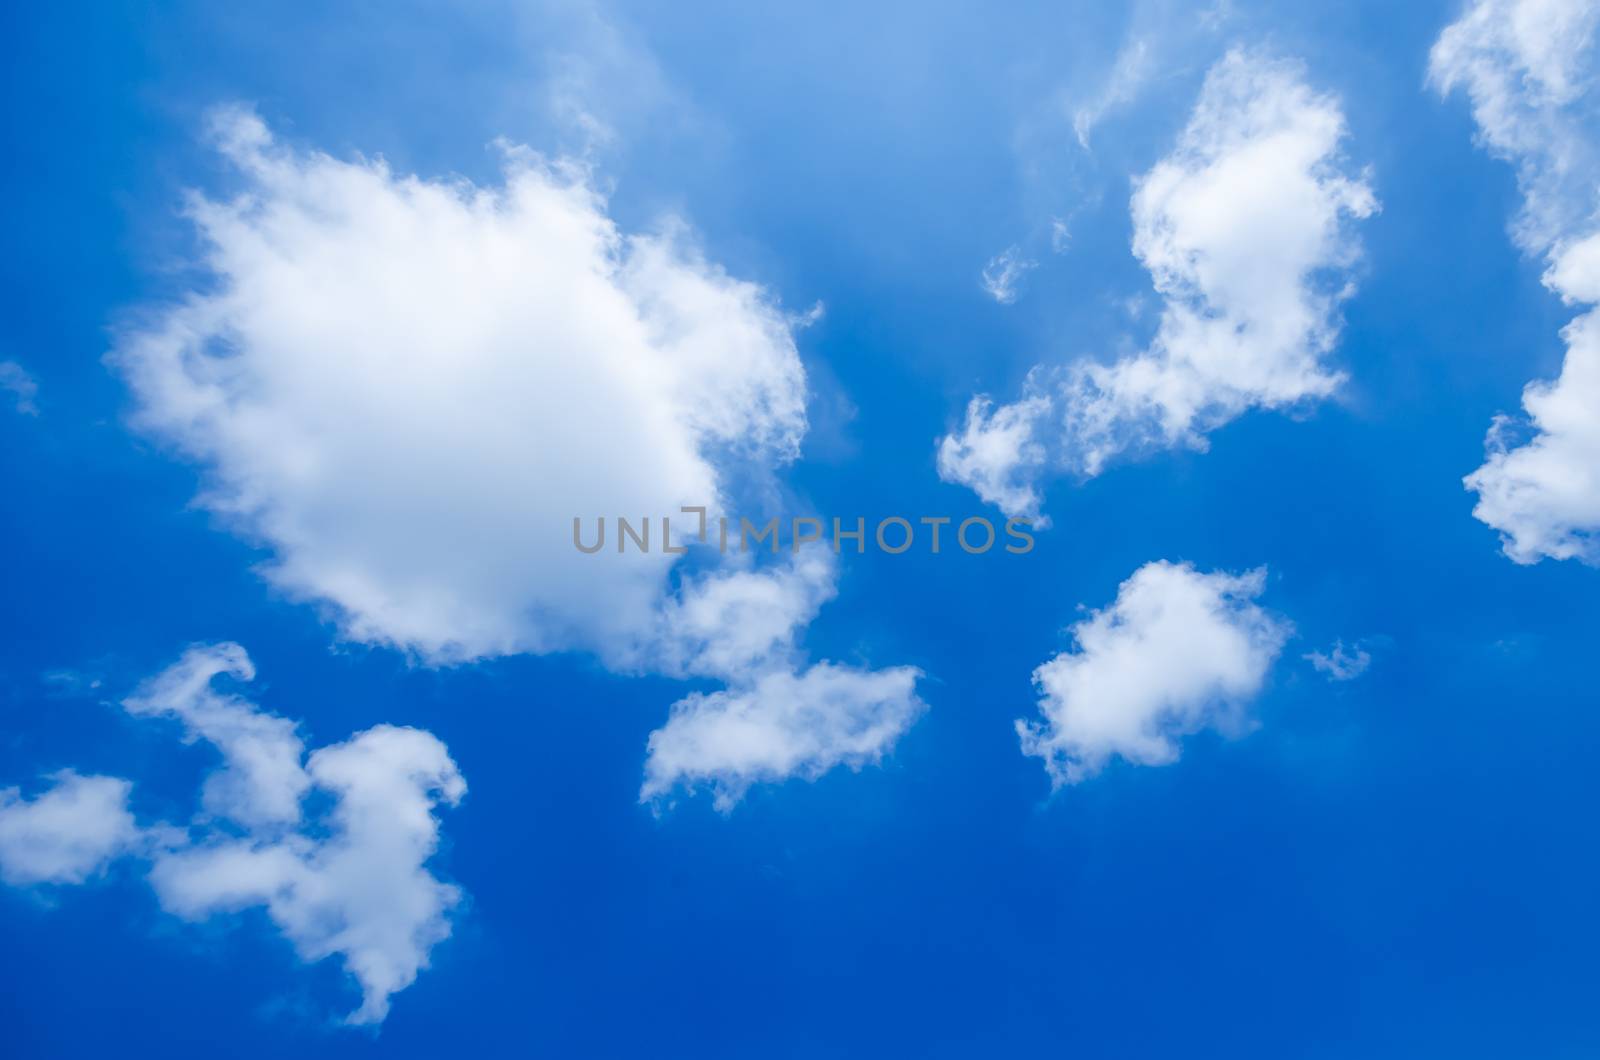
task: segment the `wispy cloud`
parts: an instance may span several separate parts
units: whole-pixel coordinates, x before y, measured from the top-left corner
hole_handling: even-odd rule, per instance
[[[980,286],[1001,305],[1014,304],[1019,294],[1019,285],[1026,273],[1037,266],[1037,262],[1024,258],[1019,246],[1013,245],[991,259],[980,273]]]
[[[1352,680],[1366,672],[1372,661],[1372,655],[1358,643],[1347,650],[1342,640],[1337,640],[1327,652],[1312,651],[1302,657],[1311,663],[1316,671],[1323,674],[1331,681],[1340,682]]]
[[[38,391],[37,383],[21,365],[14,361],[0,361],[0,389],[9,392],[13,397],[16,410],[24,415],[37,416],[39,411],[35,401]]]

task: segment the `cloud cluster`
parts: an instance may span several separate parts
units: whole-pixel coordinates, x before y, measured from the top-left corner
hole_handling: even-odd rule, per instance
[[[1307,87],[1300,64],[1235,49],[1210,69],[1198,102],[1174,150],[1137,181],[1131,204],[1134,254],[1149,271],[1163,305],[1158,331],[1146,350],[1110,363],[1088,362],[1065,368],[1041,367],[1030,374],[1022,400],[997,407],[983,398],[969,405],[964,426],[941,441],[938,470],[946,480],[968,485],[1012,516],[1038,515],[1037,478],[1050,466],[1091,477],[1124,453],[1173,446],[1206,447],[1206,434],[1252,408],[1282,409],[1326,397],[1338,387],[1343,376],[1325,362],[1340,332],[1339,305],[1353,291],[1348,274],[1359,253],[1349,222],[1374,213],[1378,205],[1364,176],[1349,172],[1341,155],[1346,126],[1338,100]]]
[[[1460,88],[1468,94],[1482,142],[1491,153],[1514,164],[1525,202],[1512,232],[1522,250],[1548,258],[1543,282],[1569,305],[1600,304],[1600,229],[1596,225],[1597,114],[1595,39],[1600,7],[1587,0],[1481,0],[1441,34],[1430,56],[1430,79],[1443,94]],[[1464,480],[1479,496],[1473,515],[1500,532],[1505,554],[1518,563],[1571,558],[1600,565],[1600,384],[1600,310],[1590,309],[1562,330],[1567,349],[1561,374],[1555,380],[1530,382],[1521,397],[1525,417],[1497,416],[1486,437],[1487,462]]]
[[[382,724],[305,757],[295,724],[212,686],[220,675],[247,682],[255,672],[245,651],[234,643],[194,648],[123,702],[131,715],[178,719],[189,740],[203,740],[218,748],[224,763],[204,784],[201,812],[186,829],[137,825],[127,805],[132,785],[124,779],[59,774],[54,787],[31,801],[20,801],[14,789],[0,792],[0,874],[9,884],[79,883],[117,857],[131,854],[149,862],[149,879],[164,909],[189,921],[260,905],[305,961],[337,956],[362,989],[363,1001],[347,1020],[357,1024],[382,1022],[393,994],[414,982],[434,945],[446,938],[462,892],[425,868],[439,845],[438,805],[458,803],[466,785],[442,742],[425,731]],[[306,797],[315,791],[327,797],[327,810],[307,815]]]
[[[725,511],[734,491],[765,492],[774,469],[795,458],[805,429],[805,378],[786,315],[766,291],[704,260],[679,220],[650,235],[621,233],[586,166],[504,145],[506,179],[496,188],[395,174],[380,160],[345,161],[279,144],[253,113],[226,109],[213,118],[213,137],[246,186],[227,202],[196,196],[190,206],[215,282],[123,331],[110,358],[136,397],[135,423],[206,467],[209,482],[200,502],[272,551],[264,575],[291,596],[324,604],[348,639],[398,648],[436,665],[529,651],[590,650],[615,669],[726,679],[744,696],[755,679],[785,665],[802,690],[819,686],[798,671],[797,636],[835,589],[833,557],[811,552],[765,569],[731,564],[672,584],[678,556],[663,549],[578,554],[570,538],[574,518],[660,517],[690,505]],[[269,815],[293,812],[300,746],[291,733],[257,716],[247,732],[217,727],[213,702],[195,702],[183,719],[193,734],[222,746],[231,763],[207,801],[220,814],[245,802]],[[818,721],[794,762],[849,761],[849,749],[830,750],[832,696],[803,716]],[[716,758],[684,763],[688,776],[707,776],[729,767]]]
[[[1076,649],[1058,654],[1033,672],[1042,720],[1016,722],[1024,753],[1042,758],[1055,786],[1073,784],[1097,774],[1113,756],[1142,765],[1166,765],[1178,759],[1180,738],[1208,728],[1236,734],[1247,725],[1245,707],[1260,692],[1270,667],[1293,631],[1289,623],[1268,613],[1254,602],[1264,588],[1265,572],[1260,569],[1242,574],[1202,573],[1190,565],[1159,561],[1146,564],[1120,585],[1116,601],[1072,626]]]

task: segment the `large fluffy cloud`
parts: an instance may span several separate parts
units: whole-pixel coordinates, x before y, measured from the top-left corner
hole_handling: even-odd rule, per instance
[[[31,800],[22,798],[17,787],[0,789],[0,879],[17,886],[44,883],[80,883],[114,859],[137,846],[142,834],[127,806],[131,785],[123,779],[103,776],[85,776],[68,770],[56,775],[52,787]]]
[[[14,789],[0,792],[0,875],[13,884],[80,882],[119,855],[134,854],[150,861],[149,877],[164,908],[189,920],[261,905],[301,956],[309,962],[337,955],[361,988],[363,999],[348,1021],[373,1024],[386,1017],[391,996],[414,981],[434,945],[450,935],[450,914],[462,898],[459,888],[436,878],[426,866],[438,846],[437,805],[458,803],[467,788],[445,746],[428,732],[382,724],[305,757],[293,722],[263,712],[246,698],[213,687],[214,678],[253,679],[254,668],[241,646],[226,643],[194,648],[123,703],[134,716],[177,718],[188,737],[216,745],[225,763],[204,785],[201,811],[186,829],[138,826],[128,807],[129,781],[62,773],[55,787],[31,801],[20,801]],[[313,804],[306,798],[314,791],[326,798]]]
[[[1042,720],[1016,722],[1024,753],[1042,758],[1055,785],[1076,783],[1099,772],[1113,756],[1144,765],[1165,765],[1178,759],[1180,737],[1208,728],[1237,733],[1246,724],[1245,707],[1259,693],[1269,669],[1286,642],[1292,627],[1254,603],[1264,587],[1265,571],[1202,573],[1190,565],[1158,561],[1144,565],[1120,586],[1115,602],[1071,627],[1077,648],[1057,655],[1034,671]]]
[[[1368,183],[1343,164],[1344,119],[1337,99],[1310,89],[1299,64],[1234,50],[1209,71],[1197,105],[1173,152],[1137,181],[1132,200],[1133,252],[1150,272],[1163,306],[1157,333],[1147,349],[1116,361],[1034,370],[1021,401],[997,407],[982,399],[972,402],[961,430],[941,440],[938,469],[946,480],[967,484],[1011,515],[1037,515],[1036,478],[1051,465],[1091,477],[1123,453],[1158,447],[1205,447],[1206,434],[1252,408],[1282,409],[1328,396],[1343,378],[1326,360],[1340,332],[1339,304],[1353,290],[1347,274],[1359,251],[1349,224],[1378,208]]]
[[[346,161],[280,146],[253,114],[230,109],[215,117],[216,143],[243,177],[244,191],[229,201],[195,197],[189,211],[203,239],[213,283],[122,334],[111,357],[136,395],[136,423],[204,464],[210,476],[202,503],[272,549],[265,575],[291,595],[328,604],[348,637],[448,662],[514,652],[580,647],[622,657],[650,635],[672,557],[661,552],[576,556],[571,539],[573,517],[659,516],[685,505],[717,506],[733,476],[792,459],[805,429],[804,374],[785,318],[766,292],[701,259],[680,224],[646,236],[620,233],[586,169],[506,146],[503,187],[395,175],[381,160]]]
[[[1468,94],[1484,146],[1516,166],[1525,203],[1512,231],[1525,252],[1545,255],[1549,263],[1543,282],[1569,305],[1600,304],[1600,233],[1595,222],[1597,150],[1594,46],[1600,6],[1589,0],[1480,0],[1441,35],[1431,54],[1430,75],[1442,93],[1461,88]],[[1464,480],[1479,496],[1473,515],[1501,533],[1505,554],[1522,564],[1548,557],[1600,563],[1600,312],[1592,309],[1563,329],[1567,353],[1558,379],[1529,383],[1521,398],[1526,418],[1498,416],[1488,432],[1486,463]]]

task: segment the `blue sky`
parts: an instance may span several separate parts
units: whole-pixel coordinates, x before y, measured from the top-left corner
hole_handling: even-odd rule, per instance
[[[580,1055],[1587,1056],[1599,1050],[1594,772],[1600,511],[1600,408],[1581,319],[1593,303],[1594,4],[1168,5],[832,5],[781,11],[743,5],[120,5],[5,13],[9,230],[0,331],[0,551],[9,558],[0,637],[0,1025],[5,1055]],[[667,514],[699,497],[739,514],[1049,519],[1031,552],[859,554],[640,561],[570,549],[570,515]],[[1183,197],[1264,136],[1220,88],[1232,54],[1239,94],[1274,105],[1267,133],[1335,114],[1343,130],[1263,184],[1231,183],[1187,213]],[[938,458],[976,394],[1049,406],[1008,443],[954,470]],[[1203,395],[1192,432],[1167,433],[1174,406],[1073,366],[1131,363]],[[1234,326],[1219,368],[1162,321],[1188,312]],[[1086,473],[1083,407],[1108,417],[1113,459]],[[222,669],[211,691],[160,682],[183,657]],[[1037,492],[1032,508],[983,495],[976,469]],[[981,279],[1006,250],[1030,265],[1000,298]],[[75,813],[45,814],[86,778],[113,778]],[[1056,757],[1023,754],[1016,721],[1039,723]],[[376,952],[403,969],[387,988],[355,970]],[[222,896],[227,851],[265,855]],[[1525,385],[1560,378],[1542,412],[1518,413]],[[1146,264],[1165,249],[1184,261],[1159,291]],[[1500,463],[1484,441],[1498,415],[1513,416]],[[622,233],[608,250],[571,233],[590,222]],[[1286,304],[1315,323],[1272,344]],[[1276,391],[1243,378],[1244,363],[1271,367]],[[1301,220],[1317,247],[1282,249]]]

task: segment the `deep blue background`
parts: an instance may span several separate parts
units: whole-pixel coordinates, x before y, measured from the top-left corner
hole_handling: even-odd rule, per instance
[[[493,136],[557,150],[575,143],[539,102],[561,54],[604,38],[580,13],[416,5],[10,5],[0,19],[7,249],[0,263],[0,352],[37,376],[41,416],[0,415],[0,786],[68,765],[137,778],[140,814],[181,819],[210,757],[106,705],[194,641],[240,640],[259,664],[255,696],[325,743],[382,720],[429,727],[448,743],[472,790],[447,820],[439,871],[469,891],[472,904],[377,1036],[328,1028],[354,997],[333,961],[306,969],[261,916],[196,928],[171,921],[129,873],[60,893],[0,892],[0,1056],[447,1055],[1478,1057],[1586,1057],[1600,1052],[1595,770],[1600,573],[1570,563],[1517,567],[1502,557],[1459,480],[1479,464],[1488,420],[1560,363],[1563,310],[1503,233],[1518,200],[1509,169],[1474,149],[1467,108],[1422,90],[1427,47],[1456,11],[1450,3],[1245,6],[1228,33],[1164,20],[1185,43],[1144,98],[1107,118],[1084,154],[1060,99],[1094,89],[1129,21],[1099,6],[753,5],[631,5],[616,15],[615,59],[587,87],[618,139],[599,156],[627,227],[682,209],[716,261],[827,317],[800,338],[817,390],[813,437],[789,484],[824,514],[976,514],[976,498],[936,480],[932,447],[976,388],[1009,397],[1035,361],[1101,353],[1150,329],[1116,304],[1149,284],[1128,251],[1127,181],[1167,150],[1209,62],[1234,38],[1306,58],[1312,83],[1339,93],[1384,212],[1360,226],[1367,253],[1338,358],[1353,378],[1342,399],[1300,419],[1255,413],[1215,434],[1210,454],[1171,453],[1048,493],[1055,526],[1028,555],[855,557],[807,641],[815,657],[924,667],[929,711],[883,767],[757,790],[726,820],[697,798],[658,818],[635,803],[646,739],[683,685],[611,676],[581,658],[515,659],[445,672],[414,669],[394,653],[339,646],[313,609],[278,600],[249,570],[260,555],[188,508],[197,476],[124,429],[125,393],[100,362],[119,314],[191,283],[179,193],[223,179],[196,136],[206,105],[250,100],[288,139],[339,153],[384,153],[398,169],[495,179]],[[1011,721],[1033,711],[1029,671],[1067,643],[1061,631],[1144,561],[1271,570],[1264,602],[1298,626],[1243,740],[1197,737],[1169,769],[1121,766],[1051,799],[1040,763],[1020,757]],[[977,288],[978,268],[1011,242],[1040,260],[1016,306],[998,307]],[[1359,681],[1329,685],[1300,655],[1366,637],[1376,658]],[[1072,215],[1069,252],[1049,254],[1049,217]],[[62,669],[101,679],[98,690],[45,679]]]

